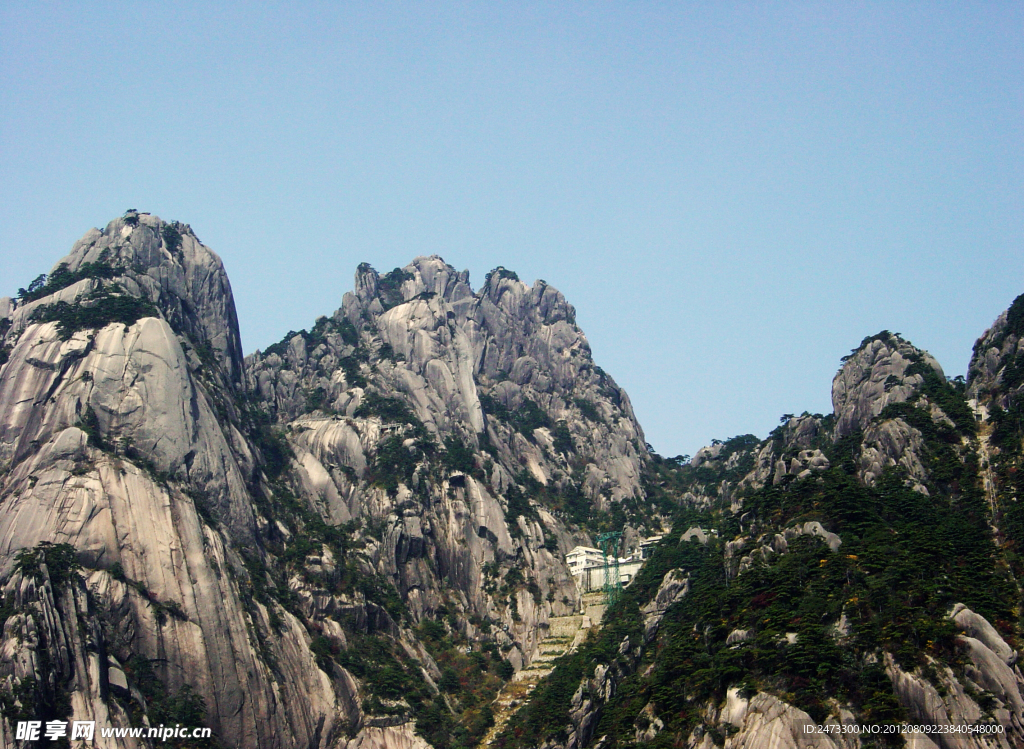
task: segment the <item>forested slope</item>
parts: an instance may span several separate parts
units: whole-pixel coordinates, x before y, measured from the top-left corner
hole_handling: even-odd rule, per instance
[[[947,381],[934,359],[887,330],[864,340],[845,360],[833,384],[834,414],[790,416],[763,442],[747,435],[705,448],[690,461],[655,459],[658,490],[684,498],[671,533],[607,617],[604,630],[563,662],[502,738],[501,746],[627,746],[640,743],[669,746],[903,746],[903,735],[806,734],[805,725],[890,725],[975,726],[994,733],[951,733],[909,738],[923,746],[1024,746],[1024,680],[1016,663],[1021,634],[1019,473],[1021,444],[1016,364],[1018,300],[977,345],[969,382]],[[655,631],[649,614],[666,582],[686,580]]]

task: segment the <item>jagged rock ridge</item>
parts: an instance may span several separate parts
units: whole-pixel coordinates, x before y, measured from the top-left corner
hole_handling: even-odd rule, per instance
[[[529,288],[503,268],[491,273],[480,292],[438,258],[422,258],[383,277],[364,265],[338,313],[243,363],[233,302],[223,264],[187,227],[131,210],[102,229],[89,232],[49,274],[0,304],[0,567],[4,596],[0,744],[10,745],[17,716],[92,719],[109,726],[203,715],[223,744],[241,747],[413,746],[471,736],[487,721],[478,697],[501,682],[494,673],[529,662],[550,616],[573,611],[577,594],[560,555],[586,537],[578,523],[642,498],[646,447],[625,393],[593,363],[570,304],[542,281]]]
[[[684,500],[676,524],[591,644],[555,671],[498,742],[505,749],[529,746],[572,749],[656,744],[698,748],[902,746],[927,747],[1024,747],[1024,679],[1018,666],[1022,608],[1020,548],[1024,548],[1024,431],[1016,366],[1018,300],[976,344],[968,381],[946,379],[935,359],[888,330],[867,338],[845,360],[833,383],[834,414],[790,416],[765,441],[746,435],[705,447],[686,463],[653,457],[659,491],[673,492]],[[681,597],[666,609],[652,638],[644,615],[661,597],[661,576],[687,581]],[[934,733],[910,736],[856,735],[856,726],[902,722],[934,727]]]

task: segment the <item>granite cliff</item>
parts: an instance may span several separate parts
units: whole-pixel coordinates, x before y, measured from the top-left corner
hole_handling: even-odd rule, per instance
[[[501,683],[530,660],[551,616],[573,612],[579,597],[562,555],[625,504],[640,504],[647,448],[625,392],[595,364],[570,304],[544,281],[530,287],[499,267],[478,290],[438,257],[422,258],[382,276],[365,264],[337,313],[243,361],[231,289],[221,261],[187,227],[131,210],[102,229],[89,231],[51,271],[0,304],[0,577],[3,581],[3,645],[0,651],[0,745],[12,746],[17,719],[95,719],[102,725],[204,722],[224,747],[469,746],[489,723],[488,702]]]
[[[1024,681],[1019,664],[1022,602],[1020,549],[1024,547],[1023,476],[1021,379],[1016,373],[1022,296],[976,344],[967,379],[948,380],[934,358],[888,330],[867,338],[844,360],[832,386],[833,414],[787,415],[765,441],[749,435],[713,443],[692,457],[652,458],[652,501],[663,491],[682,500],[673,528],[621,601],[610,609],[600,634],[561,664],[500,739],[501,747],[678,746],[707,749],[898,746],[955,748],[1024,746]],[[923,725],[930,733],[885,733],[886,726]],[[666,585],[682,579],[666,602]]]
[[[1023,300],[1018,299],[977,342],[966,380],[948,380],[935,358],[888,330],[865,339],[844,361],[833,382],[833,414],[786,415],[766,440],[745,434],[669,460],[650,452],[625,392],[594,361],[571,304],[542,280],[529,287],[506,268],[494,269],[479,288],[438,257],[423,257],[383,275],[364,263],[337,311],[243,359],[231,289],[221,261],[186,225],[132,211],[77,241],[70,254],[0,307],[0,745],[14,747],[18,720],[96,720],[99,726],[207,724],[215,735],[205,746],[379,749],[475,747],[493,721],[491,701],[501,687],[540,655],[581,604],[563,555],[604,529],[624,530],[624,553],[643,535],[663,533],[660,545],[590,638],[581,636],[492,745],[575,749],[643,744],[700,747],[1024,747],[1024,683],[1019,664],[1024,507]],[[857,734],[851,727],[905,722],[936,727],[931,735]],[[127,738],[104,740],[114,748],[152,745]]]

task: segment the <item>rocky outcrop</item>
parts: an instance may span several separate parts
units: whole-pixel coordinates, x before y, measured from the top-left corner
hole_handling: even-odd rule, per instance
[[[927,374],[932,373],[945,381],[941,368],[934,358],[897,335],[884,331],[864,340],[844,361],[833,381],[832,390],[833,415],[828,418],[818,415],[784,416],[782,425],[767,439],[742,453],[734,453],[729,457],[739,465],[749,459],[750,469],[736,484],[733,496],[798,479],[806,479],[833,466],[825,452],[830,443],[860,433],[854,463],[858,477],[871,487],[887,468],[898,468],[904,472],[910,485],[925,494],[928,475],[923,462],[923,445],[921,433],[901,418],[880,418],[888,405],[910,404],[926,413],[932,422],[946,430],[956,426],[937,404],[930,402],[922,390]],[[708,466],[724,454],[726,442],[699,450],[691,463],[692,467]],[[743,504],[732,497],[729,504],[738,512]]]
[[[724,749],[838,749],[859,744],[845,741],[840,732],[832,733],[825,731],[841,727],[832,719],[822,725],[829,727],[819,734],[816,724],[807,713],[769,694],[759,693],[747,700],[740,696],[737,689],[729,690],[728,698],[720,719],[736,729],[736,733],[726,740]]]
[[[292,486],[333,521],[383,519],[385,536],[371,547],[377,571],[396,580],[417,618],[432,614],[439,606],[454,607],[469,617],[496,619],[518,648],[509,659],[521,664],[536,647],[534,631],[551,617],[570,612],[578,594],[559,556],[584,537],[571,535],[563,496],[576,497],[577,508],[607,508],[612,503],[643,496],[640,480],[647,448],[626,394],[592,361],[586,338],[575,324],[575,312],[558,291],[541,281],[529,288],[504,268],[493,271],[477,293],[467,277],[436,257],[424,257],[382,276],[365,264],[357,271],[355,287],[332,318],[321,318],[311,333],[299,333],[247,359],[247,379],[263,405],[287,431],[299,482]],[[538,600],[521,589],[512,605],[489,594],[478,570],[491,565],[500,577],[522,565],[528,581],[542,592]],[[399,434],[409,447],[418,439],[430,447],[414,456],[408,475],[381,479],[381,454]],[[448,601],[443,590],[453,582],[464,596]],[[441,472],[429,473],[430,451],[440,458]]]
[[[842,544],[841,538],[837,534],[827,531],[819,521],[809,521],[799,525],[789,527],[772,536],[765,534],[760,537],[750,552],[740,556],[752,539],[744,536],[726,543],[723,555],[726,563],[727,574],[731,577],[742,573],[759,563],[770,563],[774,555],[786,553],[790,542],[801,536],[819,537],[832,553],[838,552]]]
[[[241,357],[230,287],[218,258],[197,241],[188,228],[144,215],[129,215],[83,238],[49,277],[73,282],[16,306],[6,340],[12,353],[0,372],[0,460],[5,468],[0,485],[0,568],[6,578],[5,597],[20,615],[8,621],[0,670],[10,689],[33,682],[58,684],[70,694],[74,718],[124,721],[123,708],[106,701],[111,672],[116,687],[125,677],[118,663],[154,663],[154,675],[171,696],[188,687],[205,701],[207,724],[239,746],[316,746],[334,737],[356,695],[325,676],[309,651],[310,633],[290,613],[246,603],[249,574],[238,551],[259,552],[259,528],[251,497],[258,456],[243,434],[231,394],[240,382]],[[37,596],[16,558],[43,543],[67,544],[85,572],[72,575],[62,596]],[[105,297],[149,300],[144,316],[129,322],[91,318],[81,310],[96,309]],[[52,650],[62,631],[67,661],[18,657],[25,630],[40,632],[40,647]],[[36,310],[54,310],[63,301],[66,314],[55,322],[37,322]],[[83,621],[89,636],[74,636]]]
[[[51,283],[61,277],[60,268],[73,283],[41,298],[19,304],[11,315],[12,331],[16,334],[24,330],[39,307],[52,305],[59,301],[71,302],[82,299],[105,284],[105,277],[121,285],[130,295],[147,299],[155,304],[172,328],[205,353],[206,347],[215,355],[212,363],[223,371],[229,383],[239,383],[242,371],[242,356],[238,325],[231,288],[221,260],[213,251],[200,243],[188,225],[165,222],[149,214],[129,212],[123,217],[110,222],[104,230],[92,229],[72,247],[71,253],[60,261],[49,275]],[[101,271],[110,267],[116,271],[108,276]]]
[[[1004,674],[1005,664],[995,664],[991,651],[973,638],[961,638],[970,663],[964,677],[958,678],[949,667],[929,659],[933,676],[931,680],[920,675],[902,670],[889,655],[885,654],[885,665],[897,698],[909,716],[911,725],[939,727],[927,737],[940,749],[1009,749],[1020,745],[1021,728],[1019,704],[1024,683],[1019,674]],[[995,707],[984,711],[975,700],[985,693],[993,700]],[[966,732],[963,728],[975,725],[998,726],[1001,730]],[[960,731],[947,728],[961,726]]]
[[[1024,360],[1021,356],[1021,340],[1024,335],[1024,296],[1016,298],[1012,304],[975,343],[967,377],[967,397],[980,404],[995,403],[1005,410],[1018,398],[1024,386]]]
[[[356,737],[347,743],[346,749],[427,749],[430,745],[421,737],[414,732],[414,728],[410,722],[395,726],[368,726],[360,731]]]
[[[913,483],[915,489],[928,494],[923,482],[927,480],[927,472],[922,464],[921,458],[924,448],[921,431],[910,427],[901,417],[871,423],[864,432],[857,468],[859,477],[866,485],[873,486],[886,469],[899,466]]]
[[[963,604],[958,602],[952,609],[949,616],[963,631],[965,635],[980,642],[1000,660],[1008,666],[1013,667],[1017,662],[1019,654],[1010,647],[994,627],[982,616],[972,611]]]
[[[412,748],[427,744],[413,729],[413,712],[424,699],[457,711],[458,700],[438,690],[443,674],[417,635],[420,621],[448,616],[441,630],[520,668],[528,662],[550,617],[574,612],[578,594],[562,558],[566,550],[589,539],[577,524],[591,513],[642,496],[646,446],[626,394],[594,363],[571,304],[543,281],[528,287],[503,268],[493,272],[479,291],[439,258],[424,258],[384,276],[363,265],[336,315],[243,362],[231,290],[221,262],[187,227],[132,210],[103,229],[91,230],[51,272],[0,305],[0,577],[9,609],[0,650],[0,688],[6,699],[35,692],[55,705],[67,694],[72,712],[53,715],[125,726],[169,705],[204,704],[205,720],[226,746]],[[416,685],[416,695],[377,695],[374,669]],[[11,716],[0,722],[0,744],[11,745]]]
[[[692,527],[683,533],[680,539],[680,543],[684,543],[692,540],[700,543],[706,545],[709,539],[709,534],[703,529],[699,527]]]
[[[644,619],[644,634],[645,642],[650,642],[656,633],[659,625],[665,614],[671,607],[688,593],[690,588],[689,575],[682,569],[673,569],[665,574],[654,597],[646,604],[641,607],[640,611]]]
[[[924,382],[923,368],[928,368],[944,378],[941,367],[935,359],[896,335],[885,331],[867,339],[847,358],[833,381],[832,400],[836,420],[833,438],[838,439],[863,429],[890,404],[911,401]]]
[[[802,450],[788,459],[780,459],[775,464],[772,480],[772,484],[780,484],[788,477],[805,478],[817,471],[825,470],[830,466],[829,462],[821,450],[815,449],[813,450]]]

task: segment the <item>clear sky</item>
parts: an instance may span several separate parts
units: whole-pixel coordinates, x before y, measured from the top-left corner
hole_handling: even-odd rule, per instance
[[[597,361],[627,389],[649,440],[661,454],[691,453],[711,440],[749,431],[764,437],[784,412],[830,412],[830,384],[842,354],[885,327],[935,354],[949,375],[964,374],[973,342],[1024,287],[1024,2],[738,3],[382,3],[54,3],[7,0],[0,5],[0,293],[10,294],[56,262],[84,232],[134,208],[188,223],[227,263],[247,353],[336,310],[361,260],[385,272],[423,254],[439,254],[478,283],[497,264],[555,285],[575,305]]]

